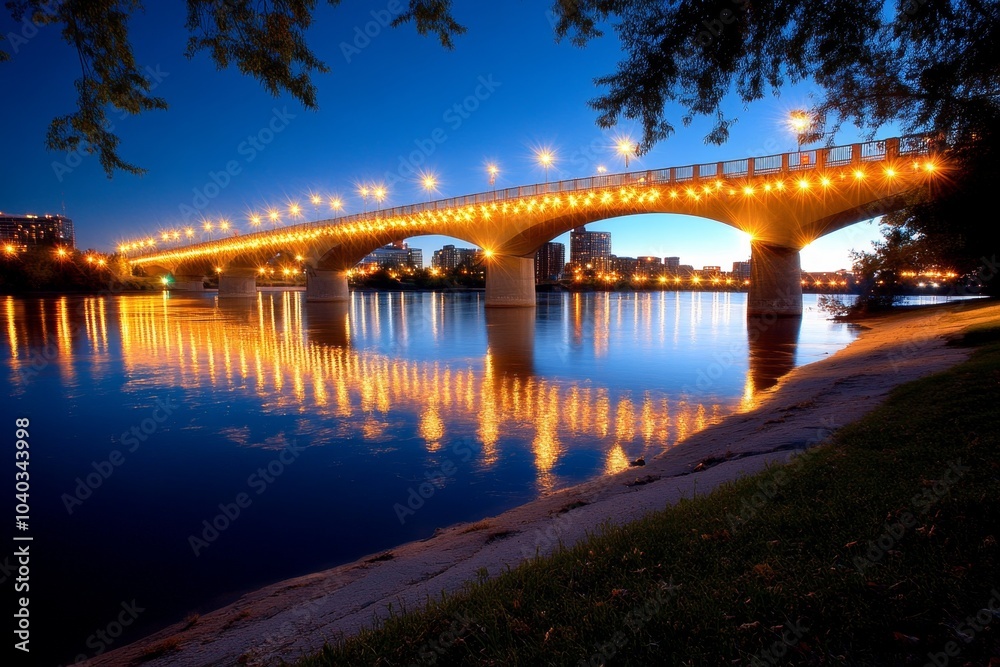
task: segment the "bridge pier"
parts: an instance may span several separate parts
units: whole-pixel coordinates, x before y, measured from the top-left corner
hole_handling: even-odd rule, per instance
[[[347,302],[350,297],[347,275],[345,271],[314,269],[307,273],[306,302]]]
[[[256,272],[252,269],[228,269],[219,275],[219,297],[257,297],[256,282]]]
[[[802,315],[802,296],[800,256],[798,249],[751,241],[751,274],[747,313],[748,317],[773,315],[798,317]]]
[[[169,286],[169,290],[186,291],[204,291],[204,277],[193,275],[176,275],[173,279]]]
[[[486,276],[486,297],[485,306],[490,307],[536,307],[534,258],[494,255],[488,260]]]

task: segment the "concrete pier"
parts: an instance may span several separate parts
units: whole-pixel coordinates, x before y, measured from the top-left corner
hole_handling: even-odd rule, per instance
[[[350,296],[346,272],[333,270],[312,269],[307,272],[306,300],[310,302],[324,301],[329,302],[345,302],[349,300]]]
[[[179,275],[173,277],[172,281],[169,285],[169,290],[186,291],[204,291],[204,277],[192,275]]]
[[[761,316],[802,316],[802,296],[800,255],[797,249],[751,241],[751,274],[747,313],[748,317]]]
[[[495,255],[487,260],[486,289],[486,307],[536,307],[534,258]]]
[[[233,297],[257,297],[256,282],[256,272],[252,269],[228,269],[219,275],[219,296],[228,298]]]

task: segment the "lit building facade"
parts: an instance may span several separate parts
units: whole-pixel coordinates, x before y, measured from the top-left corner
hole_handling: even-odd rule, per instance
[[[643,256],[637,258],[636,274],[648,278],[659,277],[663,272],[663,266],[661,258],[652,256]]]
[[[611,271],[611,234],[607,232],[589,232],[582,226],[574,229],[570,236],[570,263],[577,269],[584,271],[592,270],[597,273],[607,273]]]
[[[557,280],[561,277],[565,261],[565,246],[561,243],[548,242],[542,245],[536,253],[535,258],[535,272],[536,282],[549,281]]]
[[[481,250],[474,248],[458,248],[453,245],[446,245],[442,248],[434,252],[432,258],[432,266],[445,271],[452,270],[461,266],[471,266],[478,262],[480,258]]]
[[[751,276],[751,261],[735,261],[732,266],[732,272],[731,276],[734,280],[743,281],[749,280]]]
[[[406,268],[423,269],[422,249],[411,248],[403,241],[378,248],[359,262],[359,266],[366,269],[377,268]]]
[[[66,246],[70,248],[75,247],[75,239],[74,228],[72,220],[60,215],[13,215],[0,213],[0,243],[11,246],[22,251],[34,246]]]

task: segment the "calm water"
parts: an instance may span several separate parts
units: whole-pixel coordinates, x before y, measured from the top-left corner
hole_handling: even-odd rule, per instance
[[[829,322],[807,294],[805,317],[764,327],[761,336],[749,336],[743,293],[541,294],[538,310],[485,310],[481,294],[355,293],[350,304],[307,304],[301,292],[261,292],[256,300],[218,300],[215,294],[96,297],[0,298],[6,322],[2,362],[11,397],[4,410],[8,441],[14,442],[14,418],[30,417],[30,528],[31,580],[32,650],[53,665],[126,643],[189,613],[209,611],[253,587],[332,566],[432,534],[436,527],[486,517],[564,486],[622,469],[639,455],[654,456],[722,417],[753,405],[756,396],[794,366],[818,360],[849,343],[856,334],[846,325]],[[430,495],[412,512],[418,492]],[[129,620],[118,638],[116,620]]]

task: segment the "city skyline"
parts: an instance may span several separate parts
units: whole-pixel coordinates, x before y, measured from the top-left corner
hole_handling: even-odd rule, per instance
[[[41,30],[6,64],[14,88],[38,90],[35,105],[5,109],[11,123],[22,129],[9,140],[18,160],[4,161],[0,176],[8,186],[0,199],[0,210],[40,214],[65,212],[76,221],[79,247],[112,250],[121,239],[223,219],[245,233],[248,213],[298,203],[304,220],[330,217],[329,199],[340,199],[345,214],[526,184],[626,170],[616,142],[622,137],[638,138],[639,127],[626,123],[610,131],[599,130],[587,102],[594,94],[593,77],[603,74],[620,55],[620,44],[610,35],[582,49],[553,42],[548,13],[506,12],[487,7],[468,17],[470,35],[458,40],[452,53],[406,29],[382,29],[360,53],[354,53],[355,28],[373,20],[368,8],[321,8],[317,14],[329,33],[329,44],[318,44],[318,54],[331,65],[331,73],[317,77],[321,114],[305,111],[287,96],[275,98],[233,72],[219,72],[202,56],[188,61],[181,54],[183,11],[159,6],[135,18],[138,62],[144,63],[149,80],[171,105],[169,111],[114,118],[125,156],[150,170],[142,179],[120,173],[109,182],[94,155],[47,153],[42,146],[49,117],[72,102],[72,53],[55,31]],[[728,143],[719,147],[703,143],[710,122],[699,118],[642,156],[630,156],[630,171],[781,153],[796,148],[796,138],[787,121],[790,110],[806,107],[815,88],[807,83],[785,89],[780,98],[762,101],[742,112]],[[618,235],[622,254],[684,254],[695,264],[711,264],[714,251],[740,257],[750,252],[747,236],[708,220],[653,213],[609,220],[590,227]],[[880,236],[876,225],[859,224],[818,240],[802,251],[802,268],[822,270],[849,268],[849,249],[864,249]],[[382,203],[359,194],[361,185],[383,183],[386,190]],[[439,248],[451,239],[410,237],[411,245]],[[850,127],[832,138],[843,144],[863,138]],[[449,70],[449,80],[427,84],[427,71]],[[373,75],[393,70],[397,85],[381,86]],[[518,50],[511,52],[504,34],[522,34]],[[537,158],[545,150],[552,156],[547,168]],[[318,211],[309,199],[320,194],[324,205]],[[895,127],[885,127],[880,136],[899,134]],[[530,64],[542,61],[550,65],[542,72]],[[368,112],[354,113],[358,99]],[[551,240],[568,244],[568,234]],[[33,85],[44,74],[47,86]],[[546,71],[562,72],[555,80]]]

